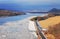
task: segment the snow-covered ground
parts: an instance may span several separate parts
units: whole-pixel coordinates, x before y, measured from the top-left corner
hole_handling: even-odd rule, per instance
[[[0,39],[38,39],[32,34],[31,33],[28,28],[29,24],[29,19],[23,19],[25,20],[21,20],[9,22],[5,23],[2,25],[0,25]]]

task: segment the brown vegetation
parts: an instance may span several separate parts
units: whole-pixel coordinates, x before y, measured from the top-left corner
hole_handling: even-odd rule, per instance
[[[40,25],[44,28],[48,28],[50,25],[54,25],[60,23],[60,16],[54,16],[56,17],[51,17],[45,20],[43,20],[39,21]]]
[[[60,39],[60,23],[58,24],[56,24],[49,27],[48,28],[47,32],[45,32],[45,34],[48,39],[53,39],[51,38],[56,39]]]
[[[40,23],[40,25],[43,27],[41,28],[46,28],[47,30],[45,33],[46,37],[49,39],[60,39],[60,16],[54,16],[52,17],[51,17],[45,20],[41,20]]]

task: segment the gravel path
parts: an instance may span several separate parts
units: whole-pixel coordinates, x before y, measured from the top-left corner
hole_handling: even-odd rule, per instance
[[[30,33],[30,31],[28,29],[28,23],[29,23],[27,19],[21,21],[20,20],[12,22],[8,22],[3,25],[0,25],[0,39],[36,39],[36,37]]]

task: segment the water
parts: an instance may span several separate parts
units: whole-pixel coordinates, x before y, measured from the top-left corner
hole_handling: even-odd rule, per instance
[[[15,21],[22,20],[28,17],[33,16],[42,16],[46,14],[28,14],[27,12],[27,15],[24,15],[14,16],[2,18],[0,18],[0,25],[5,24],[3,23]]]

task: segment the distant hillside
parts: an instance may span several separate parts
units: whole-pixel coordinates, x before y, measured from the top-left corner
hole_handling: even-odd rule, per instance
[[[21,15],[25,15],[25,13],[24,12],[20,12],[12,11],[8,10],[0,9],[0,17],[3,16],[12,16]]]
[[[60,9],[53,8],[53,10],[52,8],[49,12],[48,10],[48,13],[53,13],[58,14],[59,13],[60,15]]]

